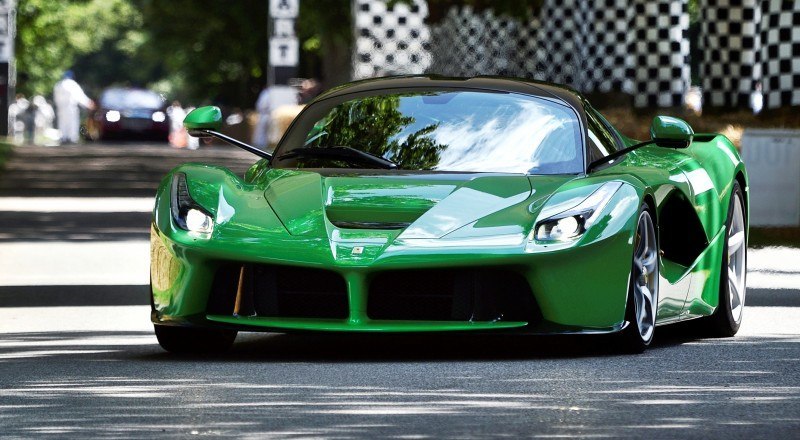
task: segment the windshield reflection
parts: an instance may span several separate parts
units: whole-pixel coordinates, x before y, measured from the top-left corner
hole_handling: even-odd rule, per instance
[[[580,173],[583,162],[578,122],[575,112],[565,106],[534,97],[520,94],[478,91],[445,91],[378,95],[330,103],[323,101],[313,105],[318,107],[303,117],[316,120],[299,122],[289,134],[279,155],[274,165],[280,168],[363,168],[366,164],[346,155],[321,154],[333,147],[349,147],[392,161],[405,170],[424,170],[537,174],[559,174]],[[286,154],[303,147],[303,155]]]

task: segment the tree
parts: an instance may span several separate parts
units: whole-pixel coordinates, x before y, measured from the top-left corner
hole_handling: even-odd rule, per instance
[[[320,147],[351,146],[376,156],[383,157],[397,163],[400,168],[409,169],[431,169],[439,162],[440,154],[447,146],[436,142],[431,136],[439,124],[431,124],[421,128],[402,139],[397,139],[403,130],[417,122],[414,117],[405,115],[399,110],[401,95],[388,95],[384,96],[373,96],[345,102],[336,106],[315,128],[316,136],[324,131],[328,136],[319,136],[315,146]]]
[[[201,2],[194,0],[19,0],[17,52],[18,90],[26,94],[50,94],[55,83],[67,69],[73,69],[87,93],[97,96],[102,89],[115,84],[148,86],[171,98],[185,100],[192,104],[215,103],[245,108],[252,107],[266,80],[268,49],[267,23],[269,0],[249,0]],[[343,0],[302,0],[297,30],[301,45],[300,76],[313,76],[321,79],[327,88],[349,80],[351,47],[353,37],[351,3]]]
[[[71,68],[77,56],[98,51],[105,42],[118,37],[118,30],[123,23],[136,23],[138,13],[128,0],[85,0],[79,1],[57,0],[19,0],[17,15],[16,67],[19,73],[18,90],[26,94],[50,94],[55,83],[65,71]]]
[[[162,54],[167,76],[177,87],[195,100],[207,100],[243,107],[251,107],[267,81],[268,39],[267,30],[268,0],[238,0],[234,2],[205,2],[201,4],[194,0],[143,0],[144,23],[153,44],[144,49]],[[299,74],[307,76],[321,76],[325,86],[330,87],[349,80],[352,33],[352,17],[350,3],[342,0],[301,0],[298,21],[296,26],[301,45],[301,62]]]

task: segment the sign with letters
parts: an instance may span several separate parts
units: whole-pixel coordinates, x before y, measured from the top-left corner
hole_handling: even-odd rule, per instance
[[[11,99],[14,95],[14,90],[16,83],[16,74],[14,62],[14,44],[16,33],[16,0],[0,0],[0,134],[4,134],[8,133],[8,109]]]
[[[273,18],[291,18],[293,19],[297,17],[299,12],[299,0],[270,0],[270,16]]]
[[[298,41],[296,38],[274,37],[270,41],[270,49],[269,58],[271,66],[280,66],[293,67],[298,65],[299,57],[299,53]]]
[[[269,9],[271,24],[271,28],[269,50],[269,64],[273,67],[294,67],[298,66],[299,60],[299,45],[295,30],[295,21],[299,12],[299,0],[270,0]]]
[[[14,44],[15,4],[14,0],[0,0],[0,63],[9,63],[13,56]]]
[[[800,130],[747,129],[742,136],[742,154],[749,176],[750,221],[752,226],[800,226]]]

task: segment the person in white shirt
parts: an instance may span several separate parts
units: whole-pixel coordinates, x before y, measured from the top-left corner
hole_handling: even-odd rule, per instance
[[[289,105],[293,106],[298,104],[299,98],[297,90],[293,87],[286,85],[272,85],[274,86],[265,87],[260,94],[256,103],[256,109],[259,113],[259,117],[253,135],[253,145],[260,148],[267,147],[272,137],[271,132],[274,131],[271,126],[272,112],[280,107]]]
[[[66,71],[59,82],[57,82],[54,88],[54,99],[57,115],[57,123],[58,127],[61,132],[61,138],[63,143],[77,143],[79,140],[80,128],[80,111],[79,106],[92,110],[95,106],[94,102],[86,95],[78,83],[74,79],[74,74],[70,71]]]
[[[55,119],[55,113],[53,108],[47,101],[45,97],[40,95],[37,95],[32,98],[32,104],[35,108],[34,121],[34,134],[33,139],[35,144],[47,143],[46,140],[50,131],[52,130]]]

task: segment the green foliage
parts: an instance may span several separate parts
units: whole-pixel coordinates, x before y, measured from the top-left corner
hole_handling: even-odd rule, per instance
[[[350,80],[351,60],[351,49],[353,38],[353,30],[351,6],[349,1],[339,0],[301,0],[300,5],[299,18],[297,24],[297,33],[301,43],[300,74],[306,76],[312,76],[322,80],[326,89],[341,84]]]
[[[65,70],[72,69],[88,94],[96,97],[104,88],[115,84],[148,86],[164,94],[196,105],[211,102],[242,107],[252,107],[266,81],[268,0],[248,0],[200,2],[193,0],[19,0],[17,51],[18,90],[27,95],[37,93],[50,95],[53,86]],[[350,3],[343,0],[302,0],[297,29],[301,44],[300,75],[321,77],[325,86],[330,87],[349,80],[350,49],[353,37]]]
[[[4,141],[0,141],[0,177],[2,177],[6,162],[11,154],[13,147],[13,145]]]
[[[161,82],[161,88],[179,90],[196,105],[208,101],[251,106],[266,81],[264,69],[267,63],[267,14],[268,2],[264,0],[238,0],[234,2],[198,2],[194,0],[142,0],[142,10],[144,25],[148,32],[149,43],[141,47],[140,56],[160,59],[167,82]]]
[[[19,73],[18,90],[26,94],[48,94],[52,92],[52,87],[66,69],[71,68],[76,57],[97,51],[108,41],[119,38],[119,30],[122,25],[133,26],[141,23],[139,14],[128,0],[85,0],[79,1],[57,0],[19,0],[17,15],[17,27],[18,31],[16,45],[17,69]]]

